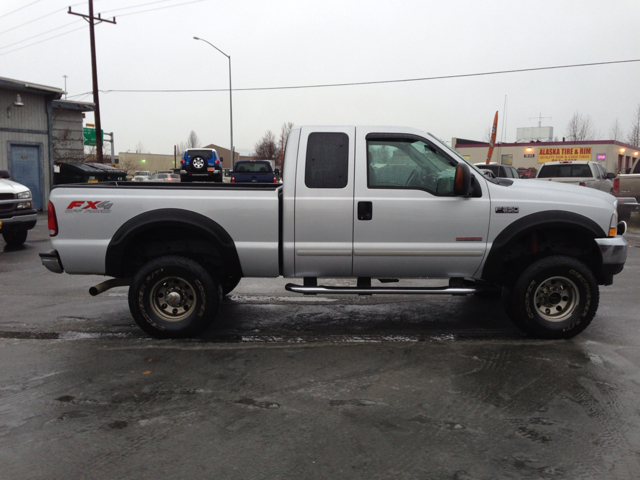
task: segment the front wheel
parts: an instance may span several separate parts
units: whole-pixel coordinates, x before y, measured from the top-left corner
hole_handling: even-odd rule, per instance
[[[573,337],[586,329],[594,317],[599,304],[599,292],[597,282],[591,270],[581,262],[573,258],[564,256],[551,256],[537,261],[524,270],[510,290],[505,301],[506,312],[515,325],[528,333],[541,338],[558,339],[565,339]]]
[[[129,306],[136,323],[147,333],[157,338],[183,338],[197,335],[209,326],[217,314],[222,296],[222,290],[219,283],[198,263],[188,258],[176,256],[166,256],[152,260],[141,268],[134,277],[129,290]]]
[[[12,246],[17,246],[21,245],[25,242],[27,238],[28,232],[27,230],[21,230],[17,231],[3,232],[2,234],[3,238],[7,244],[7,245]]]

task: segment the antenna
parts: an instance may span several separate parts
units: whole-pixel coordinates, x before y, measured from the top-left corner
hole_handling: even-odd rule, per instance
[[[547,119],[552,119],[552,117],[542,117],[540,112],[540,114],[539,117],[530,117],[529,120],[530,120],[538,118],[538,127],[541,127],[541,121],[543,118]]]

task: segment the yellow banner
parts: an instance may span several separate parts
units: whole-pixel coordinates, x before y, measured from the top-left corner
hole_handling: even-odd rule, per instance
[[[543,163],[551,161],[559,161],[582,160],[590,161],[592,149],[591,147],[570,147],[568,148],[540,148],[538,155],[538,163]]]

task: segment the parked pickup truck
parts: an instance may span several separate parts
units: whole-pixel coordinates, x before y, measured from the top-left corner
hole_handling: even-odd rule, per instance
[[[214,320],[223,295],[230,293],[243,277],[297,277],[304,280],[285,289],[302,294],[415,294],[490,295],[502,290],[507,316],[526,333],[545,338],[569,338],[584,330],[595,316],[599,301],[599,285],[609,285],[624,266],[628,245],[622,235],[627,224],[618,223],[615,197],[602,192],[558,183],[502,178],[490,179],[439,140],[418,130],[393,127],[303,127],[292,130],[285,149],[283,184],[160,184],[125,182],[108,184],[55,186],[51,191],[48,218],[52,250],[41,254],[42,264],[55,273],[96,274],[114,277],[90,289],[96,295],[114,286],[129,285],[128,302],[133,317],[142,329],[154,337],[184,337],[198,334]],[[405,287],[389,286],[398,278],[446,278],[441,286]],[[319,278],[354,278],[352,286],[323,286]]]
[[[277,183],[277,178],[272,168],[271,163],[267,160],[255,160],[253,161],[239,161],[235,163],[233,171],[231,175],[231,183]]]
[[[620,219],[628,222],[630,219],[631,213],[640,211],[640,174],[620,174],[618,178],[614,179],[613,184],[613,193],[618,199],[618,212]]]
[[[536,179],[541,180],[557,181],[563,183],[589,187],[609,193],[613,191],[613,184],[612,180],[616,174],[607,172],[598,162],[586,161],[558,161],[544,163],[537,174]]]
[[[28,187],[16,182],[10,180],[10,175],[8,171],[4,170],[0,170],[0,232],[4,240],[8,246],[17,246],[21,245],[26,241],[28,234],[28,230],[33,229],[37,222],[37,212],[33,207],[32,194]]]

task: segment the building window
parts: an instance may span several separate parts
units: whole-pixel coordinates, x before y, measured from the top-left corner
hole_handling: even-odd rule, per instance
[[[501,163],[504,165],[513,165],[513,154],[505,154],[501,155]]]

